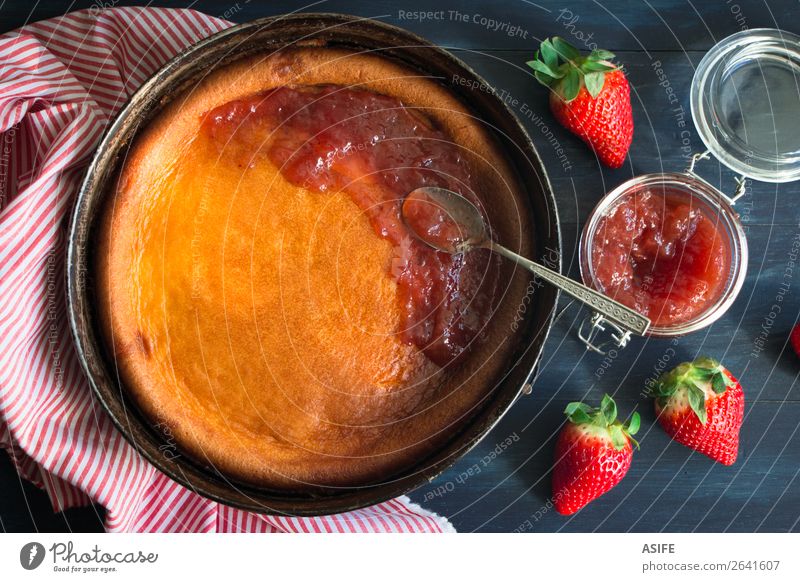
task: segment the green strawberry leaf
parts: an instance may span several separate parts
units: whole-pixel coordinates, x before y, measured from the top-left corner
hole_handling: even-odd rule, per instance
[[[702,424],[706,424],[707,420],[707,415],[705,403],[705,393],[703,389],[694,384],[691,384],[688,389],[688,397],[690,406],[695,413]]]
[[[638,450],[640,447],[639,442],[631,436],[635,434],[639,431],[641,422],[639,412],[634,412],[628,420],[623,426],[623,430],[625,434],[631,442]]]
[[[735,383],[728,375],[724,367],[718,361],[705,356],[696,358],[692,363],[683,363],[661,376],[656,384],[655,395],[658,405],[663,408],[668,405],[679,388],[686,390],[690,406],[702,424],[707,424],[706,399],[706,393],[710,387],[716,395],[722,394]]]
[[[541,43],[540,47],[542,58],[545,64],[549,67],[555,69],[558,65],[558,54],[553,45],[550,39],[546,39]]]
[[[714,370],[695,366],[690,372],[690,376],[693,381],[703,383],[711,381],[714,375]]]
[[[725,392],[728,386],[727,376],[724,373],[718,372],[713,375],[712,382],[712,388],[716,394],[721,394]]]
[[[584,74],[584,82],[587,90],[593,98],[597,97],[602,90],[605,78],[605,73],[601,72],[593,72]]]
[[[579,74],[578,70],[573,67],[568,69],[568,71],[562,80],[561,90],[560,93],[565,101],[569,102],[575,99],[580,92],[581,84],[580,74]]]
[[[593,408],[581,402],[572,402],[567,405],[564,412],[570,421],[576,424],[592,423],[591,415],[595,412]]]
[[[557,53],[565,60],[573,60],[579,57],[580,53],[577,49],[562,38],[557,36],[552,39],[553,45]]]
[[[617,417],[617,409],[616,404],[610,396],[606,394],[603,398],[601,402],[601,411],[605,420],[608,425],[612,425]]]
[[[534,52],[534,58],[525,63],[534,70],[534,76],[541,83],[551,88],[558,97],[569,104],[580,94],[582,86],[586,86],[588,93],[594,98],[598,97],[603,88],[605,80],[604,74],[619,68],[606,60],[613,57],[613,53],[599,49],[593,51],[587,56],[582,56],[580,51],[560,36],[542,40],[538,51]]]
[[[615,66],[602,63],[594,61],[588,60],[583,64],[581,68],[585,71],[590,72],[607,72],[611,71],[616,70]]]
[[[663,376],[656,384],[655,393],[658,397],[663,398],[668,398],[672,396],[676,392],[677,388],[677,383],[669,381],[669,379]]]
[[[620,450],[624,448],[628,440],[621,425],[616,424],[609,427],[609,432],[611,439],[613,445],[615,449]]]
[[[715,360],[707,356],[700,356],[695,359],[692,363],[696,368],[703,368],[707,370],[714,370],[718,369],[720,364]]]
[[[693,380],[710,384],[716,394],[722,394],[732,384],[720,363],[708,357],[699,357],[691,364],[694,366],[693,373]]]
[[[640,428],[641,422],[640,416],[638,412],[634,412],[629,419],[625,425],[626,431],[629,435],[634,435],[638,432]]]
[[[582,402],[570,402],[566,407],[564,412],[568,416],[577,410],[581,410],[589,414],[593,411],[592,407]]]
[[[721,368],[720,374],[723,378],[727,388],[733,387],[736,383],[736,381],[732,379],[726,371]]]
[[[525,63],[535,71],[540,72],[552,78],[560,78],[564,76],[564,72],[559,70],[555,70],[553,69],[543,62],[539,60],[532,60]]]
[[[638,413],[634,412],[626,423],[622,424],[617,418],[617,407],[612,397],[605,394],[598,410],[581,402],[572,402],[567,405],[564,411],[570,422],[577,424],[590,424],[601,429],[605,429],[615,449],[622,450],[630,440],[638,449],[639,445],[631,435],[637,432],[640,426],[640,418]]]
[[[534,77],[542,84],[548,87],[553,83],[554,79],[538,71],[534,71]]]
[[[593,60],[610,60],[615,58],[615,54],[609,51],[602,49],[595,49],[590,52],[589,58]]]

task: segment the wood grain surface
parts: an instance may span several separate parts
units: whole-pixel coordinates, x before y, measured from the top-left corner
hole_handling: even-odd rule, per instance
[[[800,531],[800,388],[797,383],[800,362],[786,342],[800,310],[800,265],[796,264],[800,232],[800,184],[752,184],[737,206],[748,232],[750,262],[745,286],[732,308],[714,326],[677,340],[638,340],[607,358],[585,351],[575,337],[576,326],[588,313],[572,305],[554,326],[532,394],[518,401],[493,433],[444,475],[410,495],[415,501],[450,518],[458,531]],[[432,3],[415,0],[398,1],[240,2],[203,1],[190,4],[193,8],[238,22],[291,11],[343,12],[373,18],[404,27],[454,51],[500,91],[505,91],[541,153],[555,189],[563,228],[565,271],[578,276],[576,246],[585,218],[606,191],[637,174],[684,169],[689,153],[704,150],[691,121],[688,99],[693,69],[713,43],[743,28],[778,27],[800,34],[800,4],[795,0],[688,2],[677,0],[494,2],[443,0],[433,10],[442,11],[440,20],[420,20],[414,11],[430,11]],[[580,47],[595,45],[616,52],[630,78],[636,130],[629,159],[621,170],[602,169],[591,152],[550,117],[546,95],[525,66],[542,37],[561,35]],[[663,369],[702,353],[721,359],[741,379],[747,402],[739,459],[733,467],[723,467],[669,440],[655,423],[651,402],[641,397],[647,381]],[[598,401],[605,392],[614,395],[622,412],[640,411],[643,417],[640,451],[636,452],[630,472],[620,485],[570,519],[557,515],[548,501],[554,437],[563,421],[563,406],[575,399]],[[21,483],[5,458],[0,465],[0,528],[11,531],[97,529],[99,512],[91,508],[54,517],[38,491]],[[11,30],[27,22],[94,5],[90,2],[39,2],[34,9],[26,2],[0,4],[0,31]],[[732,192],[734,175],[714,161],[698,166],[699,173],[724,191]],[[177,6],[177,2],[129,3]]]

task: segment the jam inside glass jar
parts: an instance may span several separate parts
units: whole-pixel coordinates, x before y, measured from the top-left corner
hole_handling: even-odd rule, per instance
[[[716,220],[690,199],[646,190],[626,196],[600,220],[592,247],[592,260],[596,277],[605,293],[651,319],[653,325],[670,325],[691,320],[716,301],[723,289],[729,272],[730,250],[726,235],[717,229]]]
[[[649,174],[632,179],[608,194],[594,210],[583,232],[580,248],[581,270],[584,282],[651,319],[652,325],[649,335],[679,335],[707,325],[721,315],[731,303],[743,281],[747,252],[743,231],[734,211],[713,187],[692,174]]]

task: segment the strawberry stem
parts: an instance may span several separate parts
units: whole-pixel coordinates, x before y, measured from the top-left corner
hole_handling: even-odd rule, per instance
[[[723,394],[732,383],[724,368],[719,362],[708,357],[697,357],[693,362],[682,363],[672,370],[662,375],[656,383],[655,395],[661,407],[666,407],[678,390],[685,390],[690,406],[702,424],[707,423],[706,398],[706,390],[709,386],[715,394]]]
[[[618,69],[610,60],[615,56],[611,52],[596,48],[588,56],[582,56],[579,50],[560,37],[542,40],[539,50],[534,53],[534,59],[526,63],[534,70],[534,76],[539,82],[553,90],[562,99],[568,102],[574,100],[580,92],[584,86],[593,98],[598,96],[604,85],[605,73]]]
[[[599,409],[592,407],[582,402],[572,402],[568,404],[564,411],[569,421],[577,425],[590,424],[607,430],[614,446],[617,450],[621,450],[629,440],[639,449],[639,443],[631,436],[637,433],[640,427],[640,415],[635,411],[624,424],[617,419],[618,410],[615,402],[612,397],[607,394],[603,396]]]

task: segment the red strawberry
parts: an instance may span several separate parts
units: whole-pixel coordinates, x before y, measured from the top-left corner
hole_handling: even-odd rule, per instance
[[[562,125],[585,141],[592,149],[603,163],[612,168],[618,168],[623,164],[633,138],[633,119],[631,107],[629,83],[621,70],[609,60],[614,58],[614,53],[596,48],[587,56],[582,56],[577,49],[559,37],[544,40],[532,60],[527,63],[535,72],[536,79],[551,89],[550,100],[551,111]]]
[[[738,454],[739,434],[744,412],[744,395],[740,385],[730,372],[717,362],[707,357],[701,357],[690,363],[683,363],[660,377],[655,388],[655,409],[660,425],[675,440],[725,465],[733,465]]]
[[[790,336],[790,342],[793,349],[796,355],[800,358],[800,324],[796,324],[792,330]]]
[[[615,486],[627,474],[632,458],[632,442],[638,446],[632,435],[639,430],[640,420],[638,413],[634,413],[626,424],[618,422],[616,405],[610,396],[605,395],[599,410],[579,402],[570,403],[565,410],[568,419],[559,436],[555,451],[555,464],[552,477],[553,501],[556,510],[565,516],[574,513]]]

